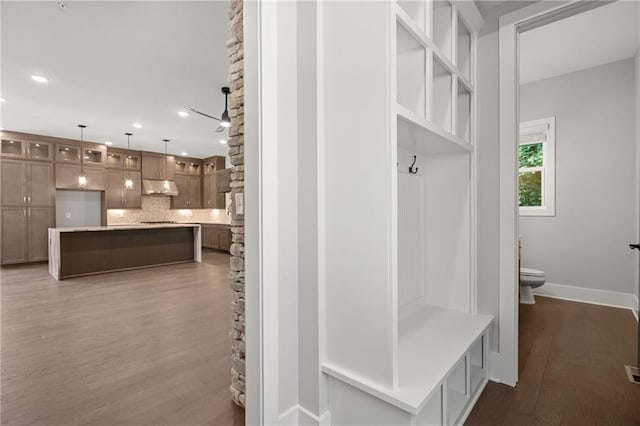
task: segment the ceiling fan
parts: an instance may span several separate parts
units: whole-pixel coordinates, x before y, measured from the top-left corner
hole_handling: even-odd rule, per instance
[[[215,117],[197,110],[187,105],[184,106],[184,108],[190,111],[209,118],[219,121],[220,123],[219,127],[214,131],[218,132],[222,132],[231,125],[228,110],[228,104],[227,102],[230,91],[229,87],[224,87],[220,88],[225,97],[225,107],[223,112],[220,118]]]

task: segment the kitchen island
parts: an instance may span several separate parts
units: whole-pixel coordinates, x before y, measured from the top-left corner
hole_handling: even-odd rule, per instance
[[[199,224],[159,224],[149,225],[138,224],[132,225],[56,228],[49,228],[49,273],[58,280],[78,276],[180,263],[201,261],[201,233]]]

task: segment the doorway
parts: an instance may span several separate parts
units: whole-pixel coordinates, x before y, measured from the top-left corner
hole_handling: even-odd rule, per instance
[[[637,260],[626,246],[638,233],[638,211],[637,119],[631,112],[626,120],[625,135],[614,135],[621,127],[604,129],[605,137],[588,128],[589,123],[603,121],[603,112],[596,117],[583,118],[584,123],[568,136],[566,132],[572,126],[566,113],[543,113],[538,96],[545,92],[547,102],[560,91],[544,92],[539,85],[522,86],[521,78],[528,72],[520,61],[531,35],[560,24],[565,18],[584,20],[592,13],[608,13],[603,6],[620,9],[624,5],[577,1],[566,4],[536,4],[503,17],[500,23],[500,172],[500,281],[501,311],[512,313],[500,332],[512,362],[513,384],[518,381],[518,321],[519,235],[526,234],[523,266],[543,270],[544,266],[536,267],[535,262],[547,263],[554,277],[566,277],[558,271],[565,270],[572,272],[576,285],[554,284],[540,287],[539,293],[560,298],[637,309]],[[603,159],[604,142],[595,152],[600,153],[597,164],[581,187],[569,194],[577,195],[590,186],[592,191],[612,186],[606,180],[621,172],[626,191],[616,185],[605,196],[621,194],[619,205],[625,205],[624,220],[616,220],[609,208],[614,201],[592,202],[580,199],[579,218],[586,219],[588,213],[605,220],[625,223],[625,229],[620,231],[615,243],[602,240],[602,236],[592,238],[593,243],[586,246],[579,231],[572,231],[562,240],[574,251],[555,255],[556,260],[565,261],[567,268],[558,268],[543,260],[540,247],[534,247],[534,235],[547,236],[540,245],[548,244],[547,232],[549,225],[567,217],[567,173],[570,168],[566,161],[567,139],[579,139],[582,131],[591,136],[597,136],[602,140],[626,140],[626,153],[617,161]],[[624,263],[625,279],[599,279],[599,283],[591,282],[590,287],[583,285],[587,278],[574,273],[585,270],[585,264],[595,264],[584,255],[597,256],[596,241],[609,250],[604,258],[614,252],[616,257],[607,261],[619,268]],[[616,65],[627,68],[626,90],[628,110],[633,111],[637,98],[635,86],[637,79],[637,34],[632,55],[585,67],[593,73],[620,72],[609,69]],[[608,91],[614,90],[600,73],[598,86],[606,87]],[[589,102],[580,96],[583,105],[602,106],[604,99]],[[602,288],[603,282],[622,282],[618,287]],[[604,166],[608,162],[616,169],[607,174]],[[545,148],[563,158],[544,155]],[[594,22],[615,22],[604,16]],[[616,233],[609,224],[607,238]],[[606,271],[591,272],[590,278]],[[557,148],[561,136],[563,145],[562,150]],[[568,72],[561,72],[553,78],[560,78]],[[550,178],[557,178],[555,184],[549,184]],[[637,9],[633,15],[637,26]],[[581,176],[574,171],[568,175]],[[589,229],[589,222],[581,229]],[[578,254],[576,262],[570,258]],[[609,151],[617,150],[612,145]],[[625,242],[619,241],[622,234]],[[580,225],[578,220],[572,225]]]

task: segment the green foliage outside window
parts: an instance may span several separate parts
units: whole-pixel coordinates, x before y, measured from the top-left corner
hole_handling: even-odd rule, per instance
[[[536,171],[534,172],[521,172],[519,176],[519,206],[542,206],[542,171]]]
[[[528,171],[519,173],[519,206],[523,206],[527,207],[534,206],[542,206],[542,171]],[[543,143],[519,145],[519,168],[534,168],[543,166]]]
[[[528,167],[539,167],[543,166],[543,143],[537,143],[533,144],[521,145],[519,147],[519,168]]]

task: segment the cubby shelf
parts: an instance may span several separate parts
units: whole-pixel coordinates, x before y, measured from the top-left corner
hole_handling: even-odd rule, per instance
[[[473,85],[470,79],[470,72],[458,69],[453,63],[450,58],[446,56],[438,46],[433,42],[413,19],[400,7],[396,5],[395,10],[396,20],[406,30],[420,43],[432,53],[435,59],[441,62],[445,69],[460,80],[461,80],[468,91],[473,92]]]
[[[337,423],[417,425],[461,423],[469,413],[487,381],[489,369],[487,343],[492,316],[476,314],[475,217],[476,66],[477,32],[483,21],[474,3],[442,0],[399,0],[390,2],[368,2],[365,21],[362,6],[349,2],[322,2],[321,37],[325,54],[321,78],[326,94],[321,108],[328,126],[324,127],[324,161],[337,170],[348,170],[343,178],[363,181],[357,198],[344,189],[344,179],[324,168],[325,197],[323,203],[326,232],[324,236],[325,272],[325,356],[321,367],[327,378],[332,420]],[[354,214],[350,220],[333,213],[347,206]],[[373,202],[379,207],[372,213],[361,208]],[[349,159],[358,156],[362,167],[353,168]],[[357,31],[353,31],[352,22],[359,22]],[[376,231],[386,229],[382,238]]]
[[[398,104],[396,107],[398,122],[398,147],[405,148],[426,155],[430,155],[463,152],[473,152],[473,146],[465,141],[461,138],[450,133],[414,113],[408,109]]]

